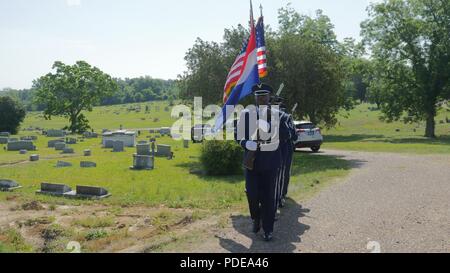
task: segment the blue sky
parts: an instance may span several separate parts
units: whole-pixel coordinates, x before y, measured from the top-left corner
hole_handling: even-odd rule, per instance
[[[49,72],[54,61],[58,60],[71,64],[78,60],[84,60],[98,67],[113,77],[135,77],[149,75],[156,78],[173,79],[185,70],[184,54],[193,44],[197,37],[207,40],[221,41],[224,28],[247,23],[249,14],[249,0],[228,0],[224,1],[200,0],[179,1],[173,0],[157,1],[149,0],[0,0],[0,89],[5,87],[18,88],[30,88],[33,80]],[[370,0],[253,0],[256,14],[258,5],[263,4],[266,23],[275,28],[277,24],[277,10],[290,2],[295,9],[304,14],[313,15],[316,9],[321,9],[332,19],[339,40],[348,37],[359,38],[359,25],[367,16],[366,8]]]

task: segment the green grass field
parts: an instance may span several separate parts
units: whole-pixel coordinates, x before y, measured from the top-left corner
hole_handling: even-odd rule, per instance
[[[38,139],[35,143],[41,158],[39,162],[27,162],[31,151],[26,155],[0,150],[0,177],[18,181],[24,188],[17,192],[25,200],[39,200],[44,202],[73,203],[88,201],[74,201],[51,197],[34,195],[42,182],[59,183],[66,184],[74,188],[77,185],[92,185],[105,187],[112,193],[112,197],[102,202],[114,205],[135,205],[142,204],[150,206],[164,205],[175,208],[197,208],[220,209],[236,206],[240,207],[245,203],[244,176],[211,177],[197,174],[201,167],[199,160],[201,144],[191,144],[188,149],[183,148],[182,142],[175,141],[168,137],[157,139],[158,144],[170,144],[175,155],[175,159],[156,158],[156,169],[152,171],[135,171],[128,169],[132,164],[132,156],[136,148],[128,148],[122,153],[112,153],[110,149],[103,149],[100,143],[102,138],[90,139],[71,146],[75,149],[76,155],[65,156],[51,148],[47,148],[47,143],[50,139],[35,132],[21,131],[19,136],[37,135]],[[163,110],[168,106],[164,103],[152,103],[150,113],[145,113],[145,104],[141,104],[142,113],[125,111],[130,105],[99,107],[87,115],[93,128],[98,132],[103,128],[119,128],[120,124],[127,128],[151,128],[171,125],[174,120],[170,118],[170,112]],[[317,182],[324,183],[336,177],[345,175],[350,168],[348,162],[324,155],[315,156],[305,153],[298,153],[295,161],[292,191],[307,195],[319,186]],[[49,121],[44,120],[40,113],[30,113],[22,127],[61,128],[67,123],[63,118],[56,118]],[[97,162],[97,168],[83,169],[78,164],[83,160]],[[55,168],[57,160],[61,160],[73,163],[73,168]],[[150,135],[146,130],[140,135],[139,140],[147,140]],[[82,155],[84,149],[92,149],[92,157],[86,157]],[[5,198],[9,193],[0,193],[0,199]],[[155,110],[158,105],[161,111]]]
[[[349,113],[342,113],[339,117],[339,123],[335,128],[323,131],[325,141],[324,148],[376,152],[397,152],[423,154],[444,153],[450,153],[450,124],[446,123],[446,118],[450,118],[450,111],[446,110],[442,110],[436,119],[437,124],[436,129],[437,139],[430,139],[423,137],[425,133],[425,123],[413,124],[405,124],[401,122],[387,123],[379,121],[381,112],[372,110],[373,105],[363,104],[358,106]],[[348,118],[344,117],[348,114]]]
[[[59,212],[59,220],[33,219],[33,212],[29,212],[32,218],[23,220],[29,231],[40,230],[35,236],[40,240],[48,235],[57,234],[56,239],[51,239],[49,244],[37,244],[24,238],[21,230],[0,226],[0,252],[64,252],[66,243],[73,240],[81,242],[84,249],[91,252],[103,251],[116,243],[117,250],[137,244],[144,240],[166,244],[176,238],[181,241],[190,239],[171,231],[187,219],[195,221],[214,216],[219,217],[217,228],[226,227],[230,212],[248,214],[243,175],[217,177],[202,175],[199,159],[202,144],[190,144],[189,148],[183,148],[183,144],[168,137],[157,138],[158,144],[171,144],[175,159],[156,158],[154,171],[134,171],[129,169],[135,148],[126,148],[125,152],[115,153],[101,147],[101,138],[89,139],[71,146],[75,151],[75,155],[63,155],[51,148],[47,148],[47,143],[50,139],[36,131],[22,130],[17,137],[35,135],[39,138],[34,142],[39,150],[25,155],[3,149],[4,145],[0,145],[0,178],[16,180],[24,187],[12,193],[0,192],[0,205],[9,206],[12,201],[16,207],[34,201],[45,203],[50,211],[63,205],[78,206],[88,209],[84,214],[76,209],[66,213]],[[371,106],[363,104],[351,111],[347,119],[344,112],[339,118],[339,125],[334,129],[322,131],[325,137],[324,148],[381,152],[434,153],[450,153],[450,125],[438,122],[446,119],[449,112],[442,111],[437,119],[437,133],[440,138],[433,140],[423,138],[425,124],[409,125],[398,123],[387,124],[379,121],[380,112],[370,110]],[[307,150],[295,154],[289,196],[299,202],[311,197],[325,187],[347,175],[357,164],[339,157],[323,154],[311,154]],[[96,107],[92,113],[86,113],[91,125],[99,134],[102,129],[118,129],[121,125],[128,129],[170,127],[175,120],[170,117],[170,110],[165,102]],[[100,201],[75,200],[34,194],[42,182],[67,184],[73,188],[77,185],[88,185],[104,187],[110,191],[113,197]],[[152,226],[130,233],[115,228],[122,211],[127,209],[139,211],[141,206],[150,211],[140,212],[141,218],[150,217]],[[44,119],[40,112],[29,113],[21,128],[38,127],[48,129],[64,127],[68,122],[62,118]],[[85,169],[79,167],[80,160],[97,162],[97,168]],[[57,160],[70,161],[74,166],[66,168],[55,168]],[[40,154],[40,162],[28,162],[29,156],[33,153]],[[138,140],[146,140],[153,136],[147,130],[142,132]],[[92,157],[83,157],[83,149],[92,149]],[[61,225],[56,223],[67,217],[72,218]],[[193,233],[201,240],[202,229]],[[141,111],[127,110],[140,105]],[[145,112],[146,105],[150,107],[150,112]],[[127,222],[126,226],[133,226],[133,222]],[[155,243],[155,250],[161,244]]]

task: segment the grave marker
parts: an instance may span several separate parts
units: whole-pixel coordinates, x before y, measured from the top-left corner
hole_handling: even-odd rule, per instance
[[[36,192],[38,194],[48,195],[57,196],[65,196],[63,195],[72,191],[72,190],[69,186],[62,184],[42,183],[41,184],[41,189]]]
[[[62,161],[58,161],[56,167],[59,168],[67,167],[71,167],[72,165],[71,163]]]
[[[94,162],[85,161],[81,161],[80,163],[80,167],[83,168],[93,168],[97,167],[97,164]]]
[[[124,142],[122,141],[114,141],[113,144],[113,152],[123,152],[124,150]]]
[[[18,151],[23,150],[32,151],[36,150],[36,146],[34,146],[32,141],[22,141],[24,140],[18,141],[11,141],[11,138],[10,140],[7,144],[7,150],[10,151]]]
[[[13,191],[13,190],[21,188],[21,187],[16,181],[5,179],[0,179],[0,191]]]

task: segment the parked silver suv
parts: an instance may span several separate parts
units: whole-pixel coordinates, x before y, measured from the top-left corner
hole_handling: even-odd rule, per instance
[[[314,152],[319,152],[320,148],[323,143],[323,137],[320,129],[314,124],[308,121],[296,121],[294,122],[296,129],[297,135],[299,136],[298,140],[295,144],[297,149],[302,148],[310,148]]]

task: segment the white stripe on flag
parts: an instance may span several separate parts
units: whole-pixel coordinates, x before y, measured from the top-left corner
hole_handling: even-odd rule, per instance
[[[241,71],[238,71],[231,75],[230,76],[227,81],[225,85],[225,86],[228,85],[229,82],[233,80],[233,79],[241,74]]]
[[[265,62],[264,64],[260,64],[258,65],[258,69],[262,69],[267,67],[267,65]]]
[[[247,62],[243,72],[237,84],[238,85],[243,83],[246,81],[254,67],[257,63],[256,58],[257,58],[256,49],[249,54],[249,55],[247,59]]]

